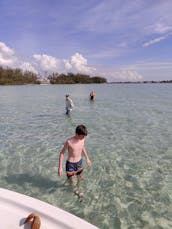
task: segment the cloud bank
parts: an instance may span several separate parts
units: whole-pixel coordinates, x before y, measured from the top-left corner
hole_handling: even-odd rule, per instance
[[[44,54],[34,54],[31,61],[22,61],[22,59],[17,56],[17,52],[2,42],[0,42],[0,66],[12,68],[19,68],[23,70],[24,71],[30,71],[43,76],[41,77],[45,79],[45,74],[46,75],[58,72],[59,73],[70,73],[68,72],[87,74],[91,76],[99,76],[107,78],[108,81],[115,81],[119,80],[124,81],[128,80],[132,81],[139,80],[143,77],[134,70],[126,69],[111,70],[113,71],[103,70],[97,69],[96,67],[89,65],[87,60],[82,54],[78,53],[73,54],[69,59],[59,59],[55,57]]]

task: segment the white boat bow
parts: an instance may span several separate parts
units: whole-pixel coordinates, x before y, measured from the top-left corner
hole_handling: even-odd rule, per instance
[[[0,188],[0,204],[1,220],[0,224],[2,229],[31,229],[30,223],[24,224],[25,220],[30,213],[34,213],[40,216],[41,221],[41,225],[40,229],[99,229],[95,226],[78,217],[67,212],[59,208],[34,198],[12,191],[5,189]]]

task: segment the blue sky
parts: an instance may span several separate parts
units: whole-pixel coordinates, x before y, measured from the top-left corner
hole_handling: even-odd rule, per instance
[[[17,67],[45,75],[53,72],[64,73],[71,72],[76,73],[78,72],[91,75],[97,75],[106,77],[108,81],[123,81],[154,80],[172,80],[172,0],[66,0],[0,0],[0,66],[16,68]]]

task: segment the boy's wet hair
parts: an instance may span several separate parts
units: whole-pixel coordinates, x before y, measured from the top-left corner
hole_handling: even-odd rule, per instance
[[[79,135],[82,135],[87,136],[87,128],[83,125],[78,125],[76,128],[76,129],[75,133]]]

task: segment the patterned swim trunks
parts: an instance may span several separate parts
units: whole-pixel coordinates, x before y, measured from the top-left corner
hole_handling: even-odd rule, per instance
[[[78,162],[74,162],[66,161],[66,173],[68,178],[75,175],[80,175],[84,169],[83,167],[82,160],[82,159]]]

